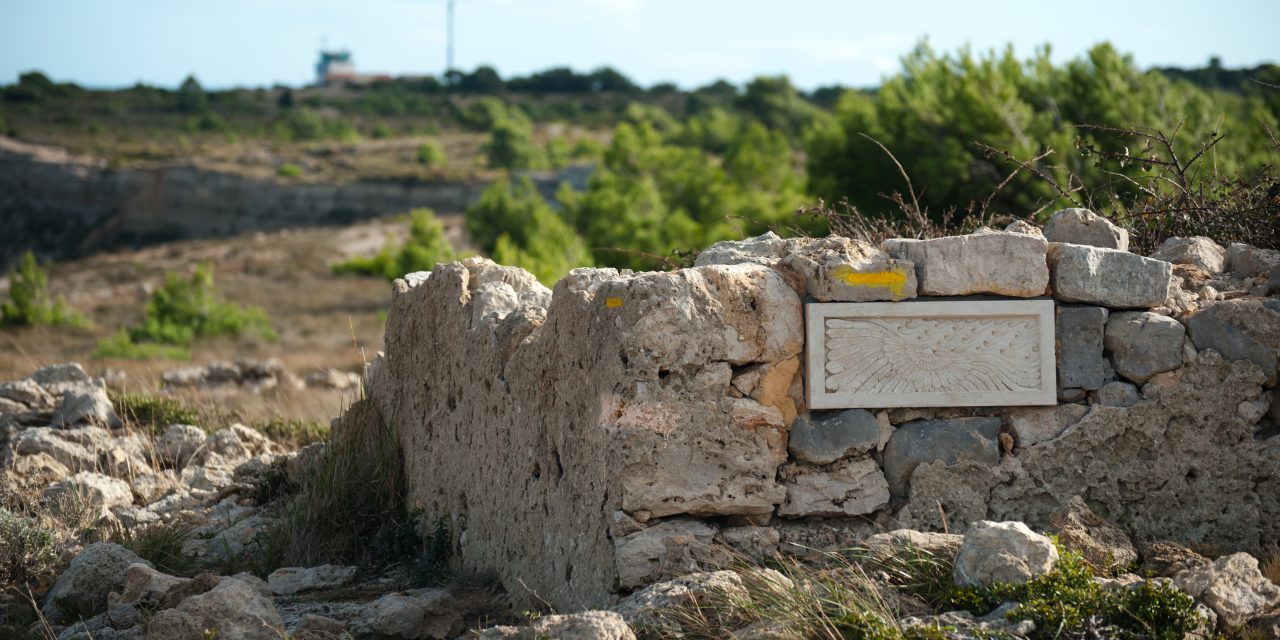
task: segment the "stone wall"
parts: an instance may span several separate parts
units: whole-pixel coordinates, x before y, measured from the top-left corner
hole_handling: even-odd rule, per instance
[[[441,212],[460,211],[477,199],[488,183],[482,180],[460,182],[353,182],[341,184],[308,184],[279,179],[263,180],[186,165],[170,165],[111,171],[99,160],[68,155],[52,149],[0,138],[0,220],[5,220],[7,233],[0,237],[0,268],[5,267],[30,248],[46,259],[71,259],[92,251],[175,240],[225,236],[295,227],[336,225],[379,216],[402,213],[416,207],[429,207]],[[580,168],[558,173],[532,176],[542,191],[549,197],[565,179],[576,185],[586,181]]]
[[[570,609],[591,608],[666,575],[723,562],[729,554],[803,553],[805,548],[852,545],[869,533],[900,526],[960,530],[976,519],[1019,519],[1041,527],[1074,495],[1136,537],[1253,550],[1280,539],[1280,407],[1275,400],[1280,320],[1280,255],[1239,244],[1225,250],[1206,239],[1173,239],[1151,258],[1128,253],[1125,232],[1080,209],[1055,215],[1044,231],[1019,222],[1010,230],[928,240],[890,240],[878,248],[842,238],[782,239],[772,235],[707,248],[695,267],[662,274],[579,268],[548,291],[524,271],[475,258],[396,281],[384,352],[370,367],[369,396],[404,446],[410,502],[427,517],[449,519],[460,568],[498,573],[515,599]],[[933,300],[1041,299],[1055,301],[1057,404],[1025,407],[901,407],[811,411],[806,407],[805,303]]]

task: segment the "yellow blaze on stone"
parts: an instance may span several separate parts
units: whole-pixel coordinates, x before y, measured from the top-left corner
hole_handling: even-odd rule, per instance
[[[857,272],[847,265],[838,265],[832,269],[830,273],[833,278],[850,286],[888,289],[895,297],[900,298],[905,295],[905,288],[907,281],[907,275],[904,269],[894,269],[885,271]]]
[[[617,308],[623,305],[622,299],[619,297],[607,297],[605,301],[605,306],[608,308]]]

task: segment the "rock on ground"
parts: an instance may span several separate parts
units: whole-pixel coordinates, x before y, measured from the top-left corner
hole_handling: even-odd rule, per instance
[[[1225,269],[1243,277],[1250,278],[1266,273],[1271,269],[1280,266],[1280,251],[1263,249],[1242,243],[1232,243],[1226,250]]]
[[[711,604],[716,600],[730,597],[741,600],[750,597],[741,577],[733,571],[720,571],[695,573],[648,586],[624,598],[609,610],[620,615],[627,624],[634,628],[643,628],[651,633],[660,630],[677,633],[680,628],[679,621],[671,618],[674,609],[692,604],[706,605]]]
[[[93,472],[83,471],[46,489],[44,496],[59,512],[74,513],[84,509],[91,510],[93,521],[108,515],[113,507],[130,505],[133,501],[133,494],[129,484],[123,480]]]
[[[192,638],[208,637],[209,630],[215,631],[217,640],[278,640],[283,623],[272,601],[248,583],[234,578],[224,578],[214,587],[206,592],[188,597],[175,607],[158,612],[151,619],[147,627],[147,640],[186,640]]]
[[[1218,559],[1211,564],[1189,568],[1174,576],[1174,583],[1182,590],[1211,608],[1218,615],[1220,626],[1229,629],[1234,629],[1280,605],[1280,587],[1270,581],[1260,573],[1257,559],[1246,553],[1236,553]]]
[[[1138,552],[1124,531],[1094,513],[1080,496],[1074,496],[1068,503],[1065,510],[1054,520],[1060,541],[1065,548],[1079,552],[1091,565],[1105,571],[1127,568],[1138,560]]]
[[[355,626],[360,626],[382,636],[407,639],[433,638],[437,639],[452,638],[461,630],[462,616],[451,595],[444,589],[419,589],[406,592],[386,594],[362,608]]]
[[[111,543],[94,543],[85,547],[70,563],[44,597],[43,615],[51,621],[69,621],[82,617],[90,617],[107,609],[109,593],[123,591],[128,570],[132,564],[148,564],[132,552],[117,544]]]
[[[290,595],[304,591],[336,587],[348,584],[355,580],[358,570],[356,566],[338,566],[327,564],[314,567],[286,567],[275,570],[267,577],[267,582],[272,592],[278,595]]]
[[[106,389],[95,385],[86,384],[65,392],[52,419],[51,424],[57,427],[68,427],[84,424],[113,428],[121,427],[123,423],[116,413],[110,401]]]
[[[1129,246],[1129,234],[1127,230],[1114,224],[1109,220],[1087,209],[1079,208],[1070,208],[1056,211],[1045,224],[1043,234],[1048,241],[1056,243],[1067,243],[1127,251]]]
[[[1001,522],[979,521],[970,527],[957,554],[953,572],[953,579],[958,586],[986,587],[998,583],[1024,583],[1032,578],[1052,571],[1058,559],[1058,552],[1051,539],[1032,531],[1022,522]]]
[[[953,562],[964,540],[964,535],[917,531],[909,529],[899,529],[892,531],[873,535],[864,540],[864,546],[874,555],[885,556],[914,551],[924,552],[937,558]]]
[[[561,640],[635,640],[635,634],[619,614],[607,611],[588,611],[581,613],[566,615],[551,615],[540,617],[528,625],[520,627],[504,626],[493,627],[480,631],[476,636],[478,640],[541,640],[545,638],[555,638]]]

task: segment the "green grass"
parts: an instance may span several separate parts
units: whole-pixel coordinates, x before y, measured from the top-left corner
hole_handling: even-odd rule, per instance
[[[313,443],[324,442],[328,437],[330,430],[329,425],[316,421],[275,417],[267,422],[253,424],[252,427],[274,441],[295,448],[299,448]]]
[[[185,554],[182,547],[192,536],[193,528],[191,524],[178,520],[170,520],[165,522],[153,524],[133,529],[123,529],[116,532],[111,541],[121,545],[153,564],[155,569],[164,573],[181,577],[192,577],[203,568],[199,558]]]
[[[283,163],[277,169],[277,175],[281,177],[290,178],[298,178],[302,176],[303,172],[302,168],[299,165],[291,163]]]
[[[118,413],[128,426],[156,435],[161,434],[169,425],[176,424],[197,425],[202,419],[199,411],[165,395],[154,395],[124,392],[110,392],[112,403]]]

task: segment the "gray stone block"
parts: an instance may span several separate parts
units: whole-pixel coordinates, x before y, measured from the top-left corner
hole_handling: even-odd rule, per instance
[[[939,461],[951,464],[964,460],[996,466],[999,462],[998,437],[1001,425],[1000,418],[980,417],[946,420],[913,422],[900,426],[893,434],[885,447],[883,465],[892,495],[897,498],[908,497],[912,472],[921,464]]]
[[[864,452],[877,448],[881,440],[881,425],[872,413],[863,408],[829,412],[818,412],[808,417],[799,417],[793,425],[789,435],[788,449],[796,459],[813,464],[824,465],[855,453]]]
[[[1155,374],[1176,369],[1183,364],[1182,345],[1186,330],[1181,323],[1171,318],[1148,312],[1118,312],[1111,315],[1106,324],[1105,345],[1111,356],[1116,372],[1125,378],[1138,384],[1144,383]]]
[[[1280,348],[1280,300],[1260,300],[1239,299],[1216,302],[1186,319],[1187,330],[1197,350],[1213,349],[1229,360],[1248,360],[1257,364],[1268,378],[1274,380],[1277,370],[1277,352]]]
[[[1106,363],[1103,353],[1104,345],[1104,330],[1109,312],[1106,308],[1094,306],[1069,306],[1059,305],[1056,310],[1056,320],[1057,382],[1060,390],[1075,388],[1090,390],[1097,390],[1105,383]]]

